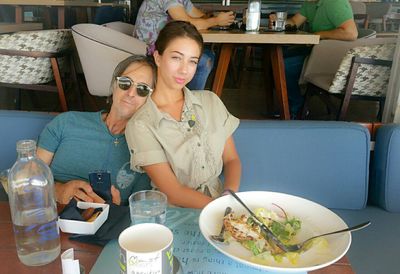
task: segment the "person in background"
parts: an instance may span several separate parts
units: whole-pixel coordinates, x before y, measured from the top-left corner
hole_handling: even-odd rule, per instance
[[[305,1],[299,12],[287,20],[286,25],[295,25],[297,28],[307,22],[309,26],[309,31],[316,34],[320,35],[320,39],[331,39],[349,41],[357,39],[358,33],[356,25],[354,20],[351,6],[348,0],[319,0],[317,1]],[[304,100],[298,83],[305,58],[309,55],[312,47],[296,46],[284,48],[285,70],[290,110],[292,118],[296,118],[303,105]],[[270,14],[270,26],[276,19],[276,15]]]
[[[238,191],[240,183],[241,171],[241,163],[237,153],[232,135],[239,124],[239,119],[231,115],[216,94],[210,91],[192,92],[185,86],[194,76],[203,46],[203,38],[194,25],[185,21],[170,21],[161,31],[155,43],[154,57],[157,68],[157,81],[155,89],[144,104],[127,124],[126,136],[131,155],[131,168],[148,174],[152,182],[152,186],[166,194],[170,204],[183,207],[201,208],[228,189]],[[224,187],[219,177],[223,169],[224,175]]]
[[[129,164],[130,156],[124,134],[127,122],[145,101],[155,82],[155,66],[152,58],[139,55],[129,57],[118,64],[114,71],[111,82],[110,89],[112,93],[112,104],[109,112],[104,111],[96,112],[67,112],[58,115],[48,124],[39,137],[38,143],[37,156],[50,166],[53,173],[55,182],[56,200],[62,204],[68,204],[72,198],[83,201],[94,202],[105,202],[94,193],[88,182],[88,174],[100,170],[106,170],[110,172],[112,185],[111,192],[113,202],[117,204],[127,204],[128,198],[131,193],[141,190],[150,188],[150,181],[147,175],[131,171]]]
[[[207,17],[206,14],[194,6],[190,0],[144,0],[141,5],[138,13],[135,25],[134,37],[135,37],[145,42],[148,46],[148,54],[152,55],[154,51],[154,44],[160,31],[168,21],[177,20],[187,21],[193,24],[198,30],[202,30],[217,26],[228,26],[232,24],[235,16],[232,11],[226,12],[221,12],[215,17]],[[188,88],[192,90],[204,90],[209,75],[214,65],[215,54],[210,49],[205,49],[200,59],[195,76],[189,84],[188,82]]]

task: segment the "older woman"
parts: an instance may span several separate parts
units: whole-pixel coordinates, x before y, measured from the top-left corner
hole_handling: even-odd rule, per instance
[[[213,199],[221,194],[224,188],[237,191],[240,183],[241,165],[232,136],[239,123],[238,119],[229,113],[219,98],[213,93],[208,91],[200,92],[192,92],[184,86],[193,79],[202,51],[203,43],[202,36],[192,24],[182,21],[170,21],[161,31],[155,44],[156,48],[154,56],[157,67],[157,82],[154,91],[140,110],[132,117],[127,126],[126,135],[131,154],[131,166],[137,170],[145,171],[152,180],[153,187],[163,192],[167,195],[169,203],[177,206],[199,208],[203,207]],[[218,178],[224,169],[224,185]]]
[[[108,171],[111,176],[112,188],[111,186],[112,201],[117,204],[122,203],[126,205],[129,195],[133,192],[150,187],[148,177],[144,174],[137,173],[130,170],[129,163],[130,157],[124,134],[127,122],[145,101],[147,96],[154,86],[155,80],[155,66],[151,58],[137,55],[129,57],[121,62],[115,69],[112,78],[110,88],[112,95],[112,104],[109,112],[102,111],[98,112],[69,112],[60,114],[49,123],[39,137],[37,156],[50,166],[54,176],[57,201],[65,205],[73,198],[83,201],[103,201],[93,191],[88,182],[88,174],[100,170]]]

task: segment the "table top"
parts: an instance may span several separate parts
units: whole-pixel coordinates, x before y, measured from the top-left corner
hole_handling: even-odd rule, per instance
[[[22,264],[18,259],[15,244],[9,207],[8,202],[0,202],[0,255],[4,263],[0,264],[0,273],[28,273],[32,274],[39,273],[61,273],[61,261],[59,257],[53,262],[47,265],[39,267],[29,267]],[[111,241],[104,249],[101,254],[102,248],[97,246],[91,245],[69,240],[67,234],[61,233],[61,253],[70,248],[74,248],[75,258],[79,260],[80,264],[84,266],[86,273],[92,272],[97,274],[99,269],[104,268],[104,261],[96,258],[104,258],[104,254],[108,255],[111,250],[115,256],[119,256],[115,250],[117,244],[116,241]],[[332,274],[336,273],[347,274],[354,274],[347,258],[345,256],[335,263],[327,267],[314,271],[308,273],[310,274]],[[178,217],[179,221],[175,222],[175,226],[171,228],[173,231],[179,229],[179,224],[183,223],[190,217],[196,215],[193,209],[181,209],[194,212],[184,213],[185,217]],[[176,254],[178,257],[184,254],[186,259],[182,259],[181,265],[189,262],[190,246],[181,245],[181,250]],[[225,257],[224,260],[231,260],[210,247],[210,252],[217,255],[210,257],[210,262],[217,257]],[[202,265],[210,265],[210,263],[205,264],[204,259],[207,254],[201,254],[200,270],[203,270]],[[188,235],[192,238],[201,239],[202,237],[199,233],[196,235]],[[241,271],[249,267],[237,263]],[[193,222],[185,225],[188,226],[197,226],[197,223]],[[179,243],[175,243],[175,247],[178,247]],[[246,271],[240,273],[253,273]]]
[[[26,266],[20,262],[17,255],[9,206],[8,202],[0,202],[0,257],[3,263],[0,264],[0,273],[17,273],[21,274],[25,273],[34,274],[48,274],[50,273],[55,274],[62,273],[61,262],[60,257],[51,263],[44,266],[40,266],[30,267]],[[72,241],[68,239],[68,234],[61,233],[61,253],[70,248],[74,249],[75,258],[79,260],[80,264],[85,268],[86,274],[91,269],[102,249],[101,247],[93,245],[81,243],[76,241]]]
[[[67,1],[63,0],[2,0],[0,4],[1,5],[15,5],[36,6],[73,6],[80,7],[78,6],[87,7],[91,7],[112,6],[120,6],[127,7],[127,5],[125,4],[111,3],[98,3],[98,1],[94,1],[82,0],[84,1],[74,0],[76,1],[71,0]]]
[[[222,43],[245,44],[249,43],[258,44],[319,44],[319,35],[309,33],[305,32],[287,33],[283,32],[247,32],[239,30],[222,31],[220,30],[202,30],[201,33],[203,37],[204,42],[209,43]]]

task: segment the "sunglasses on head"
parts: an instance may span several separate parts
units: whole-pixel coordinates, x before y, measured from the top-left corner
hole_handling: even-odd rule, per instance
[[[124,90],[125,91],[129,90],[132,86],[135,86],[136,88],[137,94],[142,97],[146,97],[149,93],[153,91],[153,90],[148,84],[135,82],[133,80],[126,76],[119,76],[115,77],[115,78],[120,89]]]

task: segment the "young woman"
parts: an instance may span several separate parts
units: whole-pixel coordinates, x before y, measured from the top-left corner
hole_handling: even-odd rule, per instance
[[[184,86],[192,79],[202,52],[203,43],[202,36],[192,24],[182,21],[170,21],[161,31],[155,44],[156,50],[153,54],[157,68],[157,81],[155,89],[145,103],[132,118],[128,123],[126,133],[128,145],[131,153],[131,168],[147,173],[151,179],[153,187],[165,193],[170,204],[185,207],[202,208],[214,198],[220,196],[224,189],[238,190],[240,182],[241,170],[241,164],[231,135],[239,124],[239,120],[229,113],[219,98],[213,93],[208,91],[200,92],[192,92]],[[224,169],[224,187],[218,178]]]
[[[127,204],[129,195],[137,191],[150,188],[149,180],[146,175],[131,171],[129,164],[130,156],[124,134],[127,122],[137,110],[145,101],[147,96],[154,86],[155,78],[155,66],[152,59],[145,56],[135,55],[123,60],[115,69],[111,80],[110,91],[112,95],[112,104],[109,112],[102,111],[98,112],[67,112],[59,115],[48,124],[39,137],[37,156],[50,166],[54,176],[55,184],[56,200],[62,204],[68,204],[72,198],[83,201],[103,202],[93,191],[88,182],[89,173],[100,170],[109,171],[112,185],[111,192],[113,202],[117,204]]]

